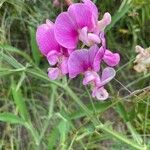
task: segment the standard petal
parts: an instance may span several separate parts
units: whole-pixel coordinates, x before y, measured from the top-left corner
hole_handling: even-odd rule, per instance
[[[112,67],[116,66],[116,64],[117,66],[120,61],[120,55],[117,53],[112,53],[111,51],[107,50],[106,50],[103,58],[104,62],[108,65]]]
[[[101,86],[99,87],[103,86],[109,82],[115,77],[116,73],[116,72],[113,68],[109,67],[107,67],[102,71],[101,82],[99,86]]]
[[[84,27],[88,27],[88,30],[91,31],[94,27],[93,20],[93,16],[92,11],[87,7],[88,6],[82,3],[76,3],[71,5],[70,5],[68,9],[68,12],[70,16],[74,19],[79,29],[82,29]]]
[[[88,71],[86,70],[90,67],[89,58],[89,53],[87,49],[82,49],[80,50],[76,50],[73,52],[71,54],[68,60],[68,65],[69,77],[72,78],[76,77],[77,75],[86,71]]]
[[[54,29],[55,37],[58,43],[64,47],[69,49],[73,49],[77,46],[78,40],[78,33],[76,25],[72,19],[67,12],[64,12],[62,13],[56,18],[55,25]]]
[[[98,20],[98,10],[95,4],[90,0],[83,0],[84,4],[91,10],[93,18],[93,25],[94,23],[96,27],[96,25]]]
[[[54,36],[54,29],[52,25],[47,24],[43,24],[41,25],[37,28],[36,35],[36,40],[40,50],[42,54],[46,56],[47,55],[49,51],[54,50],[58,50],[59,52],[60,48],[60,47]]]

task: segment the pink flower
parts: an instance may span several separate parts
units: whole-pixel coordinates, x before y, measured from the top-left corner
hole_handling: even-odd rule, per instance
[[[97,86],[93,87],[92,92],[92,96],[97,98],[99,100],[106,100],[109,96],[108,92],[107,91],[104,87],[104,85],[105,85],[109,82],[115,77],[116,73],[114,69],[110,67],[106,67],[102,72],[101,78],[100,76],[99,79],[99,83],[98,81]]]
[[[56,39],[60,45],[67,48],[72,49],[76,48],[79,40],[83,42],[85,45],[90,46],[96,43],[99,44],[101,41],[99,34],[100,32],[104,31],[105,27],[111,22],[111,17],[109,13],[105,13],[103,19],[99,21],[98,20],[98,12],[97,8],[93,2],[89,0],[83,0],[83,3],[77,3],[70,5],[67,11],[62,13],[56,18],[54,31]]]
[[[103,59],[104,54],[105,56],[105,51],[103,47],[101,46],[99,49],[97,45],[93,45],[89,50],[86,49],[76,50],[73,52],[71,54],[68,60],[68,63],[69,77],[72,78],[76,77],[78,74],[83,73],[84,76],[83,83],[85,85],[89,84],[92,85],[92,92],[93,90],[92,96],[95,97],[100,100],[104,100],[108,98],[108,94],[106,90],[105,90],[103,86],[107,83],[112,79],[113,79],[115,75],[115,71],[114,69],[110,67],[106,67],[103,71],[102,73],[102,77],[99,77],[98,73],[97,73],[100,69],[100,65]]]
[[[85,49],[75,50],[76,51],[72,52],[69,58],[68,63],[69,77],[72,78],[76,77],[78,74],[83,73],[89,70],[89,71],[93,71],[98,72],[100,68],[100,64],[102,60],[102,58],[104,54],[104,48],[102,47],[100,48],[96,45],[92,46],[89,50]]]
[[[42,54],[46,57],[50,65],[50,68],[48,68],[48,75],[51,80],[57,79],[69,73],[69,78],[75,78],[77,75],[82,74],[84,75],[83,81],[83,85],[91,85],[92,92],[92,96],[100,100],[105,100],[110,96],[104,86],[113,79],[116,73],[112,67],[116,66],[120,62],[120,57],[118,53],[113,53],[106,48],[106,43],[104,31],[107,25],[109,25],[111,21],[111,17],[109,13],[105,13],[102,19],[98,22],[98,10],[94,3],[90,0],[82,0],[84,3],[75,3],[71,4],[66,12],[62,12],[56,19],[55,24],[51,21],[47,20],[45,24],[40,25],[37,29],[36,35],[36,39],[40,50]],[[78,45],[80,40],[85,46],[91,47],[88,49],[75,49]],[[110,67],[105,67],[102,71],[101,66],[103,62]],[[101,76],[97,73],[101,70]],[[98,44],[101,44],[100,48],[99,49]]]
[[[37,28],[36,37],[37,42],[40,50],[43,55],[46,56],[47,59],[49,63],[52,67],[48,69],[48,74],[50,79],[54,80],[68,73],[68,68],[67,64],[69,53],[68,55],[68,50],[60,45],[59,44],[56,40],[54,34],[54,25],[51,21],[47,20],[46,19],[46,23],[41,25]],[[55,64],[55,68],[54,66]]]

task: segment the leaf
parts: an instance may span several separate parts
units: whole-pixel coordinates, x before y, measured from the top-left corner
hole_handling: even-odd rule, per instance
[[[55,145],[56,145],[57,140],[59,137],[59,131],[57,127],[52,130],[48,139],[48,150],[53,150]]]
[[[125,109],[125,108],[121,102],[119,102],[116,106],[116,111],[119,113],[120,117],[125,121],[123,122],[128,122],[129,118],[129,117]]]
[[[5,54],[2,52],[0,54],[1,55],[3,60],[5,61],[10,65],[17,69],[19,68],[23,68],[24,66],[17,61],[13,56],[9,55],[9,56]]]
[[[25,102],[20,89],[17,89],[17,86],[13,80],[12,82],[12,87],[11,85],[12,91],[12,93],[14,101],[18,109],[21,116],[24,120],[29,121],[29,116]]]
[[[11,53],[15,53],[23,57],[28,61],[30,62],[28,63],[33,63],[33,61],[32,60],[26,52],[17,48],[10,45],[6,45],[0,44],[0,49],[3,50],[4,50]]]
[[[35,35],[36,35],[35,29],[34,28],[30,26],[29,28],[30,36],[30,40],[32,55],[34,60],[37,65],[39,65],[41,59],[41,55],[37,45],[36,39]]]
[[[121,5],[120,6],[120,7],[113,17],[112,16],[112,21],[110,25],[106,28],[106,31],[110,30],[113,26],[114,27],[115,24],[128,12],[132,5],[131,4],[131,0],[123,0]]]
[[[108,109],[110,106],[111,105],[113,104],[110,102],[105,102],[103,103],[96,103],[94,107],[95,107],[96,111],[96,113],[101,113]],[[86,112],[80,109],[80,110],[74,112],[70,114],[70,118],[72,119],[76,119],[86,116]],[[87,107],[90,111],[94,113],[93,111],[93,107],[92,104],[88,105]]]
[[[6,112],[4,113],[0,113],[0,121],[1,121],[13,124],[20,124],[24,125],[25,123],[25,121],[21,118],[11,113]]]

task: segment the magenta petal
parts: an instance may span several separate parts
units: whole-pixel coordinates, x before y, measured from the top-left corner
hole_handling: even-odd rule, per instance
[[[111,51],[107,50],[106,50],[103,58],[104,62],[108,65],[112,67],[116,66],[116,64],[117,66],[120,60],[120,55],[117,53],[112,53]]]
[[[64,75],[68,73],[68,58],[67,57],[63,57],[62,59],[62,63],[60,65],[61,73]]]
[[[106,48],[106,44],[105,33],[103,32],[101,32],[100,35],[101,42],[103,47],[104,47],[105,50]]]
[[[59,61],[59,57],[60,53],[58,53],[58,51],[53,50],[51,51],[47,54],[47,59],[50,65],[54,65]]]
[[[74,22],[67,12],[64,12],[62,13],[56,18],[54,30],[55,33],[55,37],[59,44],[66,48],[70,49],[74,49],[77,45],[78,39],[78,35],[77,28]]]
[[[90,65],[89,62],[89,54],[88,50],[84,49],[80,49],[82,50],[76,50],[73,52],[71,54],[69,58],[68,63],[69,77],[72,78],[76,77],[77,75],[86,71]]]
[[[99,50],[99,47],[97,45],[93,45],[92,48],[91,46],[88,52],[89,52],[88,56],[89,54],[89,62],[93,70],[93,63],[96,55]]]
[[[47,55],[49,51],[54,50],[59,50],[60,48],[60,47],[56,40],[54,36],[54,29],[52,25],[47,24],[44,24],[40,25],[37,29],[36,33],[36,37],[37,43],[42,54],[46,56]]]
[[[60,76],[60,72],[59,68],[55,67],[57,68],[49,68],[48,71],[48,76],[51,80],[55,80],[59,78]]]
[[[109,96],[108,91],[107,93],[106,89],[103,88],[105,87],[99,87],[101,88],[96,87],[93,89],[92,96],[97,98],[98,100],[102,100],[102,101],[107,99]]]
[[[87,26],[88,28],[88,30],[92,30],[94,26],[93,25],[93,20],[92,11],[87,7],[88,6],[82,3],[76,3],[71,5],[70,5],[68,9],[68,12],[71,17],[75,20],[79,29],[83,29],[82,28]]]
[[[109,82],[115,77],[116,73],[116,71],[112,68],[110,67],[106,67],[102,72],[101,80],[101,84],[98,86],[103,86]]]
[[[102,60],[103,56],[105,52],[104,48],[101,46],[95,56],[93,62],[93,70],[97,72],[100,70],[100,64]]]
[[[83,0],[84,4],[89,8],[92,13],[93,19],[93,25],[94,23],[96,27],[96,25],[98,20],[98,10],[95,4],[90,0]]]

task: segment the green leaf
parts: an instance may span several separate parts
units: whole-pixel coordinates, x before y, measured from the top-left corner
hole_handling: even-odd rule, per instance
[[[57,127],[52,130],[48,139],[48,150],[54,150],[54,146],[56,145],[57,140],[59,137],[59,131]]]
[[[13,124],[20,124],[24,125],[25,123],[25,121],[21,118],[11,113],[6,112],[4,113],[0,113],[0,121],[1,121]]]
[[[108,101],[110,102],[98,103],[96,103],[94,107],[95,107],[96,113],[101,113],[108,109],[110,106],[111,104],[112,106],[112,102]],[[80,110],[74,112],[70,114],[70,118],[72,119],[76,119],[86,116],[86,112],[84,110],[80,109]],[[91,112],[92,113],[93,112],[94,113],[92,104],[88,105],[87,107]]]
[[[125,109],[125,108],[121,102],[119,102],[116,106],[116,111],[118,112],[120,116],[124,121],[125,122],[127,122],[129,119],[128,115]]]
[[[21,89],[17,89],[17,86],[13,80],[12,83],[12,87],[11,85],[12,91],[12,93],[14,101],[18,109],[21,116],[24,120],[29,121],[29,116],[25,102],[21,92]]]
[[[33,27],[29,27],[30,35],[30,40],[32,55],[34,60],[37,65],[39,65],[41,59],[41,55],[37,45],[36,39],[35,35],[36,35],[35,29]]]
[[[69,129],[70,126],[69,121],[65,120],[67,121],[63,120],[59,123],[58,127],[60,135],[60,141],[62,149],[63,150],[64,149],[65,150],[67,146],[67,144],[66,141],[67,143],[66,139],[68,135]]]
[[[120,7],[113,17],[112,16],[112,21],[110,25],[106,28],[106,31],[110,30],[113,26],[114,27],[115,24],[128,12],[132,5],[131,4],[131,0],[123,0],[121,5],[120,6]]]
[[[13,56],[9,55],[7,55],[1,51],[0,55],[2,56],[2,59],[10,65],[17,69],[19,68],[23,68],[24,66],[17,61]]]
[[[10,45],[6,45],[0,44],[0,49],[3,50],[4,50],[11,53],[15,53],[23,57],[28,61],[30,62],[28,63],[33,63],[33,61],[32,60],[26,52],[17,48]]]

